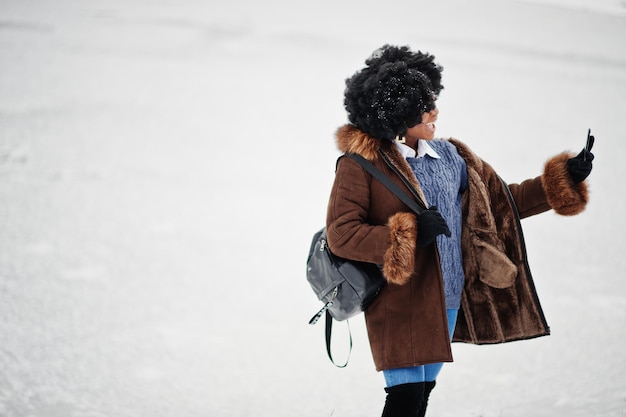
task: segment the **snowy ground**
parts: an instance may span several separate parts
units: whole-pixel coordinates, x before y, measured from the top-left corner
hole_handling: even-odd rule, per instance
[[[306,321],[320,306],[305,280],[304,262],[312,233],[322,225],[335,162],[334,130],[345,121],[342,99],[344,79],[358,69],[371,51],[385,43],[405,44],[434,53],[445,68],[438,134],[464,139],[511,183],[539,173],[546,158],[565,149],[579,151],[590,126],[596,135],[596,164],[591,178],[592,200],[584,214],[568,219],[549,213],[524,221],[531,266],[553,336],[495,347],[454,345],[455,363],[445,367],[431,401],[430,416],[502,417],[527,416],[626,416],[626,270],[624,196],[626,133],[626,4],[622,1],[497,0],[412,2],[408,1],[201,1],[0,0],[0,417],[13,417],[378,416],[384,400],[383,377],[374,371],[362,319],[352,320],[355,347],[348,369],[335,369],[324,355],[323,326],[309,327]],[[337,357],[345,353],[345,327],[336,327]]]

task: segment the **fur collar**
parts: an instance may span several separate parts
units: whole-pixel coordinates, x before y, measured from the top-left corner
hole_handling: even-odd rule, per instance
[[[377,158],[377,153],[381,146],[382,142],[380,139],[376,139],[352,125],[348,124],[341,127],[337,130],[336,137],[337,145],[340,151],[344,153],[353,153],[361,155],[367,160],[372,161]]]

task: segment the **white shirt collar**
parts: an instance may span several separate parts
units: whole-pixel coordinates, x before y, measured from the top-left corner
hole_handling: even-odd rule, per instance
[[[419,158],[428,155],[433,158],[440,159],[440,157],[436,151],[428,144],[428,141],[420,139],[418,141],[417,152],[409,146],[403,143],[395,142],[396,146],[404,158]]]

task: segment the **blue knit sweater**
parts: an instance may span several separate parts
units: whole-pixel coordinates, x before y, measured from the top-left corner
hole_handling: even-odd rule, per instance
[[[463,269],[461,246],[461,224],[462,220],[461,205],[462,194],[467,187],[467,173],[465,161],[459,156],[455,146],[445,140],[434,140],[427,143],[436,151],[440,158],[434,158],[429,155],[417,158],[406,157],[406,159],[416,176],[421,186],[429,206],[436,206],[446,221],[451,233],[451,238],[441,235],[436,240],[439,252],[444,284],[446,307],[450,309],[459,309],[465,279]]]

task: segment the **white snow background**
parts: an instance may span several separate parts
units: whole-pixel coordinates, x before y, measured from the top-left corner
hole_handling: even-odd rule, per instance
[[[455,362],[445,366],[431,399],[429,416],[626,416],[626,258],[625,243],[626,121],[626,3],[622,1],[372,1],[132,0],[1,0],[0,5],[0,417],[379,416],[384,402],[383,377],[374,371],[362,317],[351,320],[355,348],[347,369],[335,369],[324,353],[323,323],[310,327],[306,321],[321,306],[305,280],[305,260],[312,234],[322,226],[337,155],[333,132],[347,120],[342,106],[344,82],[375,48],[390,42],[432,52],[445,69],[437,135],[462,139],[511,183],[539,174],[546,159],[564,150],[580,151],[590,127],[596,136],[595,163],[590,180],[591,200],[585,212],[569,219],[548,213],[523,221],[534,279],[553,335],[499,346],[454,345]],[[336,326],[334,345],[338,361],[345,357],[348,339],[344,323]]]

